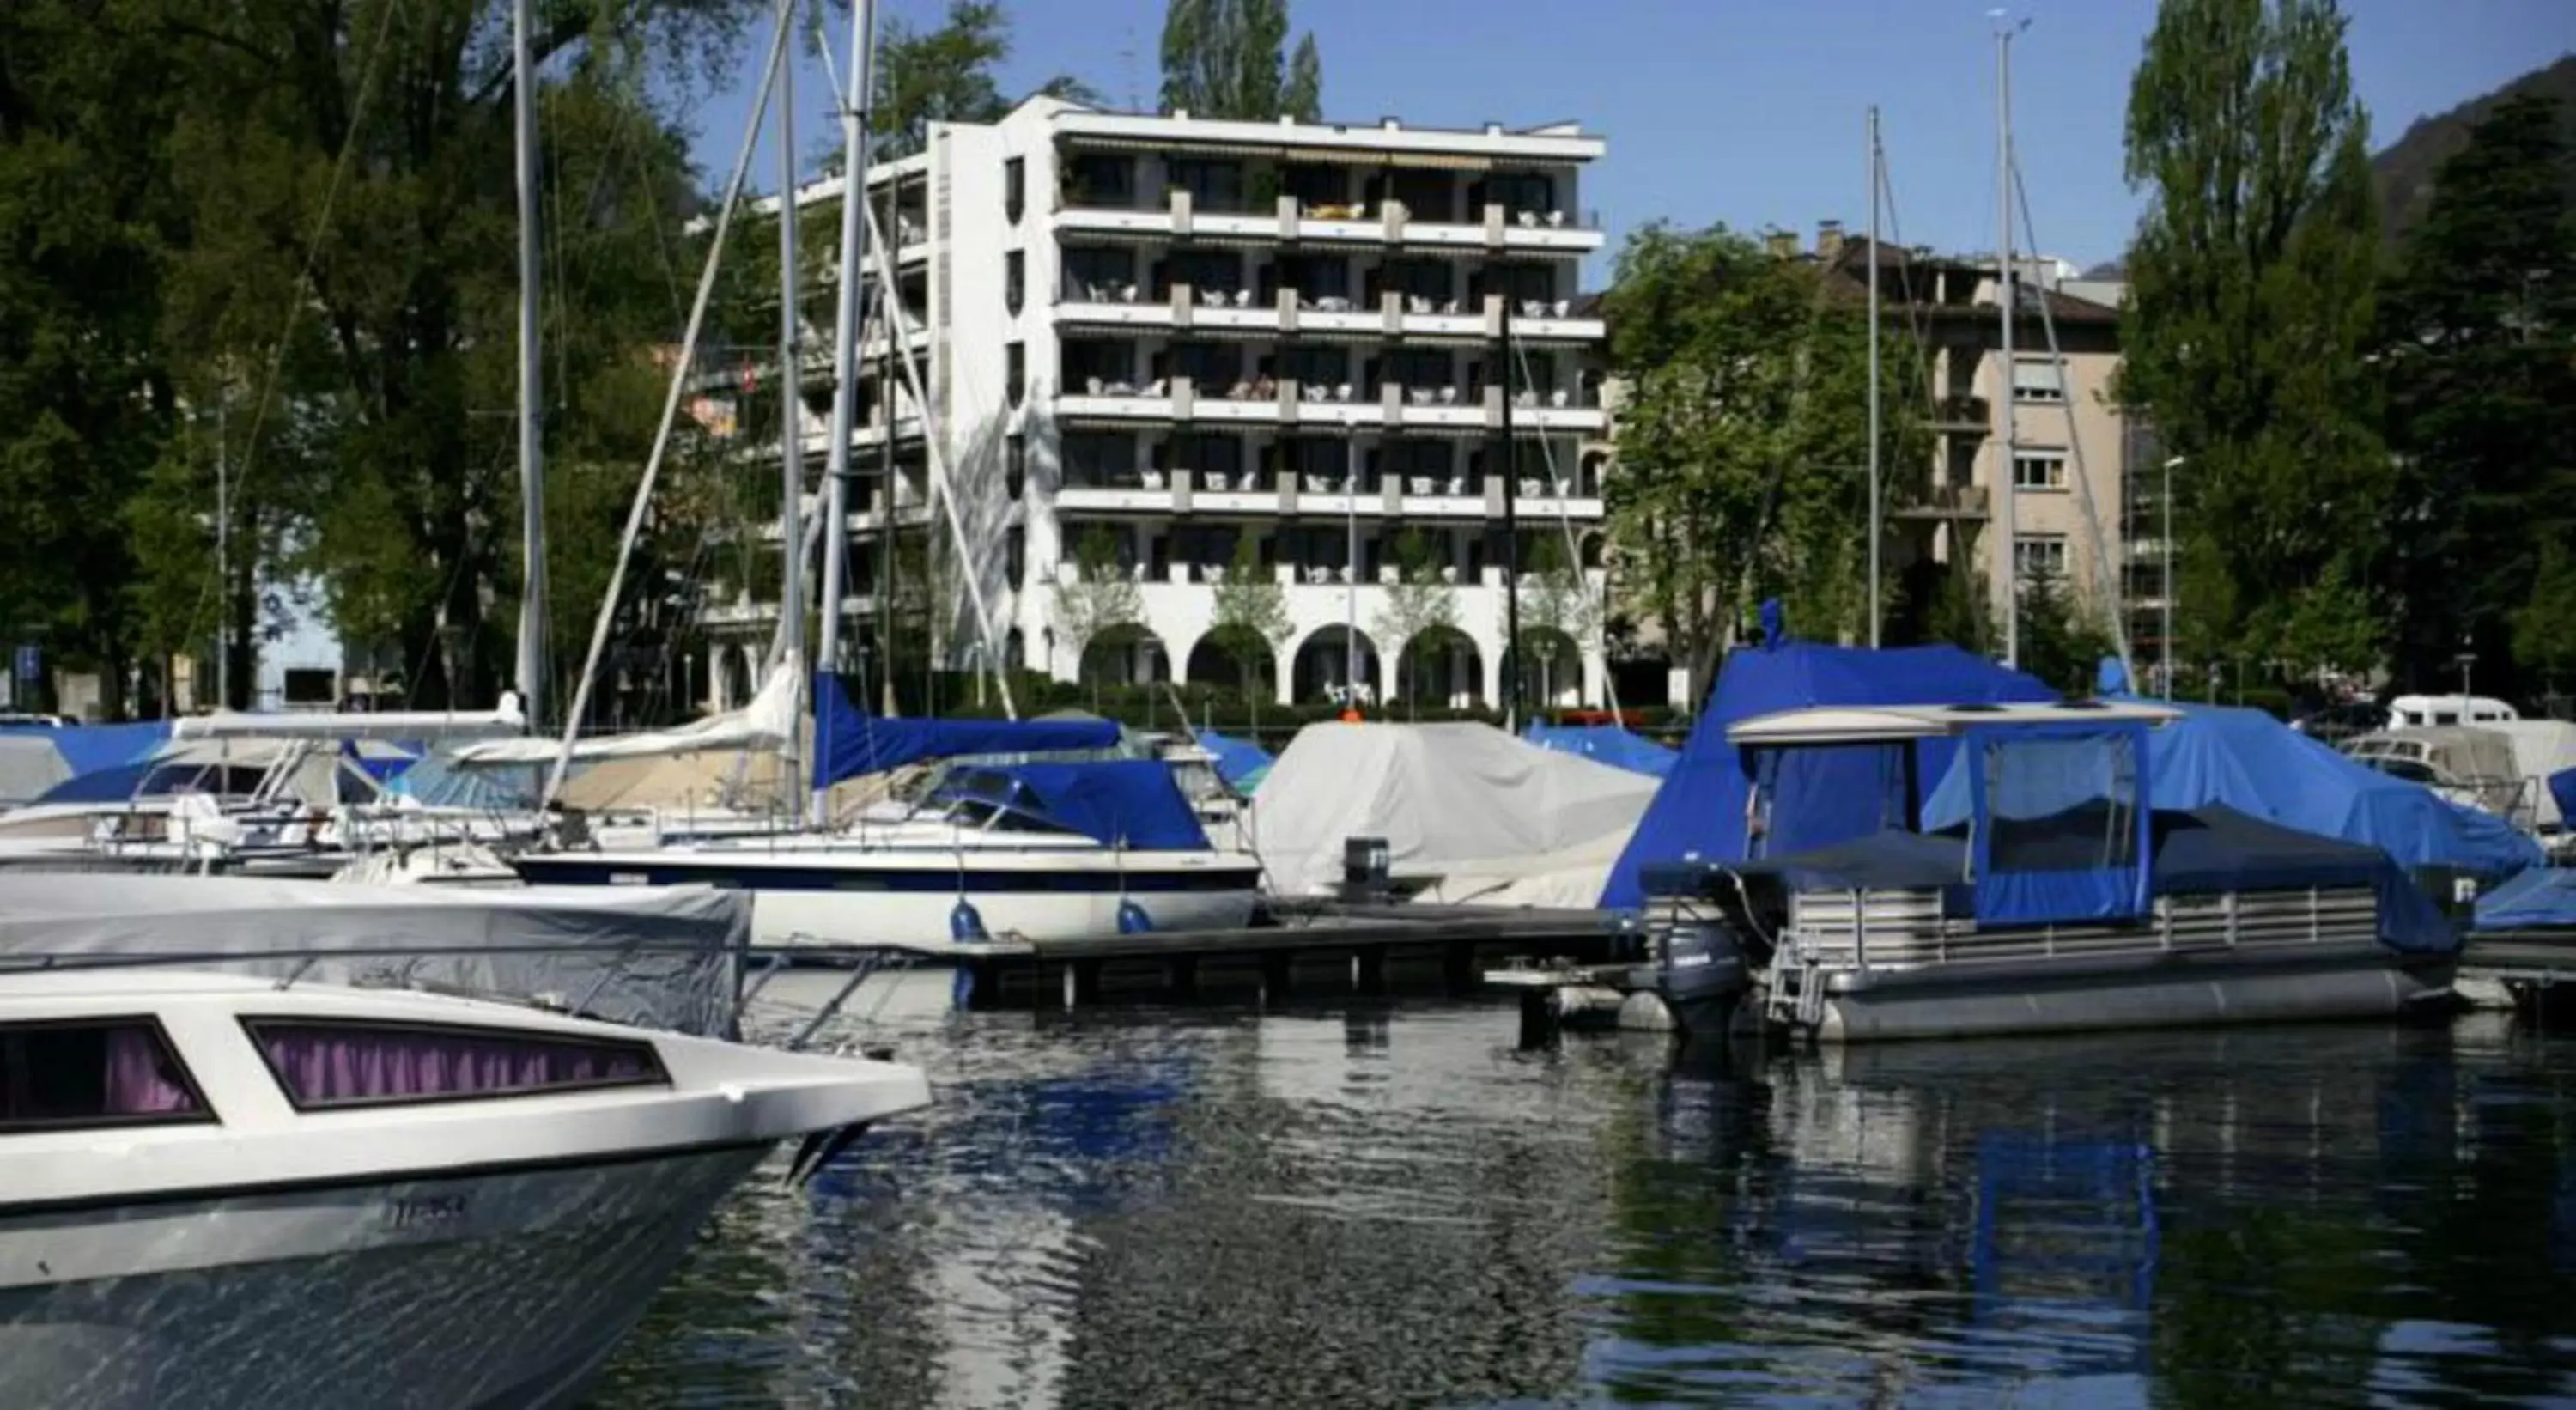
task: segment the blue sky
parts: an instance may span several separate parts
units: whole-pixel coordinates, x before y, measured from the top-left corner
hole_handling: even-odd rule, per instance
[[[1995,226],[1993,0],[1292,0],[1295,25],[1315,32],[1324,60],[1326,118],[1365,121],[1391,114],[1428,125],[1523,124],[1574,118],[1610,142],[1582,197],[1618,237],[1650,219],[1801,228],[1839,217],[1857,229],[1865,217],[1864,108],[1880,106],[1902,238],[1947,249],[1992,248]],[[2016,0],[2010,13],[2031,22],[2014,46],[2015,132],[2042,249],[2089,265],[2120,253],[2140,206],[2122,179],[2122,125],[2128,78],[2155,11],[2154,0]],[[2576,49],[2576,0],[2346,0],[2355,83],[2371,114],[2373,148],[2391,143],[2412,123]],[[1073,72],[1116,102],[1155,102],[1163,0],[1010,0],[1016,52],[1003,71],[1005,91],[1022,92],[1053,72]],[[697,158],[718,182],[738,145],[751,85],[747,80],[699,107]],[[798,144],[811,153],[828,141],[826,79],[810,55],[800,73]],[[917,25],[935,23],[946,0],[882,0],[886,13]],[[764,155],[754,183],[771,189],[774,158]]]

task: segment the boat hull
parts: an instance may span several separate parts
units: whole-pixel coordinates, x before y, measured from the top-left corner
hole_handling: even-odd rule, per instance
[[[764,852],[738,857],[686,852],[631,859],[575,853],[524,856],[512,862],[524,880],[543,885],[712,885],[751,893],[754,946],[769,949],[826,949],[887,946],[936,953],[956,939],[952,919],[961,898],[972,906],[987,935],[1043,942],[1119,933],[1122,905],[1133,905],[1155,931],[1231,928],[1248,923],[1257,900],[1259,868],[1249,860],[1216,853],[1124,854],[1068,849],[954,851],[926,849],[864,851],[838,858]]]
[[[10,1403],[82,1410],[387,1407],[553,1407],[573,1404],[680,1260],[717,1202],[765,1155],[766,1142],[605,1163],[538,1167],[449,1177],[238,1193],[217,1197],[0,1215],[0,1355]]]
[[[2392,1017],[2447,994],[2452,965],[2448,957],[2407,957],[2373,946],[2294,956],[2195,956],[2089,966],[1936,966],[1904,971],[1836,975],[1828,982],[1815,1035],[1822,1042],[1847,1043]]]

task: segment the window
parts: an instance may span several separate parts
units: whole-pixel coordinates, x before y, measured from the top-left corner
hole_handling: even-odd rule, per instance
[[[1136,198],[1136,173],[1133,159],[1121,156],[1085,155],[1074,157],[1065,169],[1064,188],[1067,203],[1074,206],[1097,206],[1120,207],[1132,205]]]
[[[506,1097],[633,1086],[669,1086],[669,1080],[651,1043],[559,1034],[537,1035],[489,1028],[360,1020],[249,1019],[243,1025],[294,1108],[308,1110]]]
[[[1274,365],[1280,378],[1297,382],[1302,386],[1321,386],[1329,388],[1349,380],[1349,359],[1347,349],[1339,345],[1300,343],[1281,348]]]
[[[1025,528],[1019,525],[1012,525],[1006,532],[1006,580],[1013,591],[1025,590],[1026,575]]]
[[[1137,443],[1135,437],[1126,433],[1091,431],[1068,431],[1063,434],[1060,451],[1064,485],[1074,488],[1135,487],[1137,480]]]
[[[2063,490],[2067,488],[2065,453],[2056,451],[2017,452],[2014,462],[2014,485],[2017,490]]]
[[[1007,159],[1004,166],[1004,196],[1007,220],[1015,226],[1020,222],[1025,204],[1025,158],[1016,156]]]
[[[1234,212],[1243,209],[1244,171],[1241,162],[1224,159],[1193,159],[1173,158],[1166,162],[1167,186],[1190,191],[1194,209],[1215,212]]]
[[[2015,538],[2014,547],[2014,562],[2017,575],[2022,578],[2048,577],[2062,580],[2067,573],[2067,543],[2063,535],[2026,535]]]
[[[1126,248],[1067,247],[1062,253],[1066,297],[1089,302],[1112,302],[1133,301],[1136,278],[1134,252]]]
[[[1025,252],[1018,250],[1012,250],[1005,253],[1005,299],[1007,311],[1014,316],[1019,314],[1024,303],[1026,265]]]
[[[2014,399],[2018,402],[2057,403],[2067,399],[2060,368],[2053,358],[2016,358],[2013,368]]]
[[[1026,377],[1026,351],[1023,342],[1013,341],[1006,346],[1006,395],[1011,406],[1017,408],[1024,400]]]
[[[1025,490],[1027,458],[1026,437],[1014,432],[1006,439],[1006,491],[1009,499],[1015,503],[1022,498]]]
[[[18,1132],[54,1129],[213,1121],[215,1117],[153,1018],[140,1017],[26,1022],[0,1026],[0,1131]]]

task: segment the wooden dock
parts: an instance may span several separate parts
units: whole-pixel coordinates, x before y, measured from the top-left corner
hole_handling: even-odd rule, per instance
[[[2529,929],[2473,933],[2460,955],[2457,973],[2463,983],[2482,982],[2502,987],[2516,1008],[2537,1011],[2576,1006],[2576,929]]]
[[[1593,910],[1299,901],[1275,904],[1256,924],[1226,929],[1150,931],[1047,940],[1015,938],[896,947],[796,947],[780,952],[801,962],[929,965],[956,971],[960,1006],[976,1009],[1076,1007],[1123,1001],[1166,1001],[1220,995],[1269,999],[1291,993],[1469,992],[1482,984],[1484,966],[1503,956],[1557,956],[1588,961],[1608,960],[1633,941],[1633,928],[1614,914]]]

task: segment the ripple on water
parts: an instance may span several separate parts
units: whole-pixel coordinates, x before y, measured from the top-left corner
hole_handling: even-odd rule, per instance
[[[1554,1054],[1517,1053],[1508,1009],[1437,1005],[1263,1014],[1202,1010],[1082,1016],[976,1015],[892,1035],[934,1077],[936,1106],[874,1134],[801,1192],[756,1178],[727,1206],[602,1387],[603,1405],[1334,1405],[1666,1401],[1793,1404],[2232,1405],[2362,1396],[2392,1404],[2567,1398],[2576,1390],[2576,1045],[2518,1034],[2322,1029],[1924,1047],[1674,1067],[1658,1045],[1577,1042]]]

